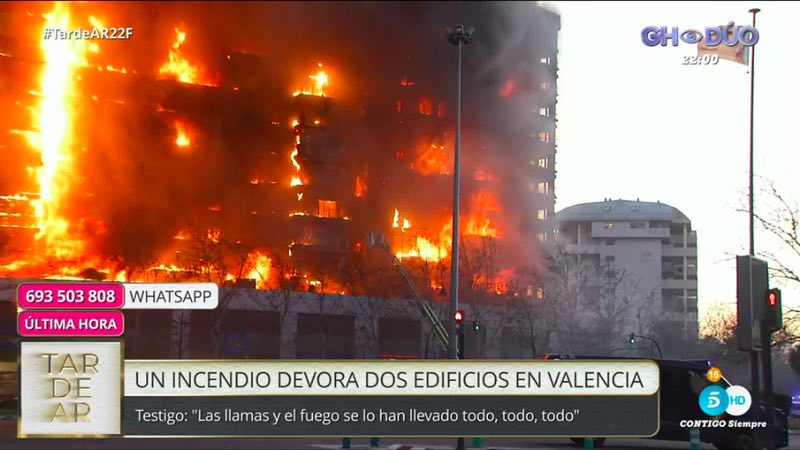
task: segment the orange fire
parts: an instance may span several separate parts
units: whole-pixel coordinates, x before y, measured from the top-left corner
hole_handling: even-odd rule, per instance
[[[219,243],[221,239],[221,230],[217,228],[210,228],[207,233],[207,237],[211,242],[215,243]]]
[[[473,283],[476,288],[499,295],[505,294],[509,292],[511,288],[512,279],[515,271],[511,268],[500,270],[500,271],[488,277],[484,274],[476,275],[473,280]]]
[[[70,232],[70,223],[63,214],[63,203],[68,193],[72,176],[74,153],[71,130],[75,120],[72,103],[75,96],[76,67],[85,63],[86,41],[49,39],[40,41],[45,63],[40,82],[40,103],[36,109],[35,118],[37,133],[32,138],[32,144],[40,154],[42,164],[35,171],[39,189],[40,199],[31,201],[39,230],[36,237],[46,243],[47,253],[58,258],[73,258],[81,254],[83,243]],[[46,17],[45,28],[71,29],[75,26],[70,21],[68,5],[58,2]]]
[[[175,143],[178,147],[183,149],[188,148],[191,144],[191,140],[189,136],[188,127],[181,121],[175,121],[176,136]]]
[[[314,74],[307,76],[310,81],[306,81],[301,89],[294,92],[293,96],[305,95],[326,97],[325,89],[329,82],[329,75],[321,68],[323,67],[322,63],[318,63],[319,70]]]
[[[446,175],[450,173],[445,160],[445,147],[442,145],[431,144],[421,146],[418,150],[417,158],[412,164],[412,168],[423,175],[436,174],[441,174]]]
[[[271,258],[264,254],[258,251],[248,256],[253,265],[253,267],[248,274],[247,278],[256,281],[256,285],[257,289],[268,289],[269,285],[269,280],[271,268]]]
[[[498,231],[492,223],[490,215],[499,212],[499,204],[495,196],[491,193],[487,191],[480,191],[471,198],[471,204],[470,213],[467,219],[464,234],[477,236],[498,238]]]
[[[203,75],[201,69],[197,66],[191,64],[186,58],[180,49],[186,40],[186,32],[175,27],[176,39],[169,52],[168,60],[162,64],[159,70],[160,77],[164,79],[173,79],[182,83],[193,84],[208,86],[213,86],[217,85]]]
[[[398,236],[394,244],[396,256],[401,259],[406,258],[418,258],[430,262],[437,262],[447,257],[450,251],[452,240],[450,235],[452,231],[452,226],[448,223],[441,230],[438,237],[438,244],[432,241],[425,236],[420,235],[412,236],[410,242],[402,236]],[[400,233],[404,233],[411,228],[411,221],[406,217],[402,217],[399,210],[395,208],[392,224],[392,228],[400,229]]]
[[[191,239],[191,235],[188,231],[182,230],[181,229],[174,237],[175,240],[187,240]]]
[[[367,185],[363,178],[360,175],[356,177],[355,186],[355,197],[360,198],[364,197],[367,192]]]
[[[295,169],[296,175],[291,176],[290,186],[297,186],[304,185],[299,175],[300,173],[300,165],[296,158],[299,152],[296,147],[291,153],[290,157],[292,164]]]

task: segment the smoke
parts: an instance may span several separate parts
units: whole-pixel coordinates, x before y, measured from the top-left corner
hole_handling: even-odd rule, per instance
[[[74,149],[80,158],[70,195],[70,215],[94,252],[135,264],[156,258],[172,245],[174,233],[191,223],[223,227],[228,235],[281,248],[298,232],[285,213],[298,205],[287,184],[292,168],[288,155],[293,145],[288,123],[293,109],[291,94],[321,62],[332,77],[329,95],[333,98],[326,140],[331,161],[345,164],[342,181],[366,172],[369,192],[365,203],[346,206],[361,220],[354,228],[360,233],[388,227],[395,207],[412,213],[416,226],[437,231],[451,210],[452,177],[418,174],[407,169],[421,140],[440,141],[446,148],[448,165],[452,160],[455,100],[456,50],[445,38],[444,27],[459,23],[475,26],[473,42],[464,49],[463,124],[463,207],[468,211],[470,197],[487,188],[499,196],[502,211],[497,217],[509,263],[520,264],[535,262],[536,210],[551,207],[531,190],[536,171],[538,133],[552,128],[552,119],[539,118],[538,104],[554,103],[554,98],[543,99],[542,82],[555,85],[555,73],[538,63],[538,55],[552,53],[553,26],[548,14],[531,3],[311,2],[89,2],[72,4],[73,19],[87,27],[91,15],[107,26],[135,28],[131,41],[103,41],[96,62],[129,69],[127,76],[100,72],[85,75],[75,128],[86,146]],[[218,87],[188,86],[154,78],[174,42],[176,27],[187,32],[181,51],[188,61],[201,66]],[[178,119],[190,124],[192,145],[186,152],[175,151],[175,123]],[[414,118],[419,97],[430,98],[434,111],[430,119]],[[353,185],[330,187],[338,198],[352,197]],[[497,181],[475,181],[478,169]],[[14,167],[24,173],[23,157],[14,156]],[[29,19],[21,36],[35,36]],[[35,15],[47,10],[48,4],[36,6]],[[413,81],[414,87],[401,87],[402,79]],[[440,103],[446,116],[436,121]],[[403,102],[404,115],[397,112],[398,99]],[[25,14],[20,5],[11,15]],[[221,205],[220,211],[208,211],[212,205]]]

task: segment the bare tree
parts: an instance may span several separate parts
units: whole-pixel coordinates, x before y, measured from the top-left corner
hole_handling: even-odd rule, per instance
[[[513,332],[520,341],[520,357],[528,351],[523,352],[521,348],[530,349],[531,358],[538,353],[537,341],[544,341],[545,345],[549,337],[547,322],[541,303],[534,296],[533,286],[536,282],[536,272],[530,267],[510,267],[500,263],[503,259],[496,238],[481,236],[471,236],[462,240],[461,263],[465,296],[465,300],[470,306],[472,316],[481,323],[480,342],[504,344],[503,333]]]
[[[735,308],[728,304],[715,303],[707,306],[705,317],[700,329],[700,334],[704,341],[718,344],[727,347],[735,347],[737,321]]]
[[[563,247],[556,247],[549,258],[546,286],[549,314],[564,351],[571,352],[583,351],[606,352],[615,347],[615,342],[621,342],[624,335],[633,330],[628,327],[643,327],[641,323],[637,324],[634,318],[644,318],[646,309],[655,307],[652,292],[642,292],[639,281],[635,276],[621,268],[603,261],[596,255],[579,255],[566,252]]]
[[[540,272],[530,267],[516,268],[512,284],[514,293],[509,297],[512,307],[508,309],[511,314],[506,321],[506,325],[511,330],[515,331],[519,342],[519,357],[527,356],[535,357],[546,351],[550,346],[550,340],[553,329],[554,320],[553,311],[549,300],[545,298],[545,292],[541,282],[544,277]]]
[[[761,178],[760,203],[766,206],[754,211],[754,216],[757,226],[764,231],[773,244],[772,249],[759,251],[758,256],[769,262],[771,278],[777,281],[784,286],[792,286],[800,288],[800,206],[797,199],[789,198],[773,181]],[[784,305],[784,328],[774,335],[773,339],[775,346],[785,346],[800,341],[800,307]],[[748,212],[747,208],[739,208],[739,212]]]

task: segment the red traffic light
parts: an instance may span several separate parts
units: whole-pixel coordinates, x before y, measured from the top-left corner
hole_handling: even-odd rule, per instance
[[[776,289],[770,289],[768,292],[767,297],[769,307],[770,306],[776,306],[778,302],[779,298],[779,291]]]
[[[463,310],[457,310],[454,317],[455,321],[457,324],[461,324],[464,321],[465,315]]]

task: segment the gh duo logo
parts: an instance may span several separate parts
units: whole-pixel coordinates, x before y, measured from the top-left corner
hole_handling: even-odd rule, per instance
[[[704,33],[693,29],[681,30],[677,27],[661,27],[649,26],[642,29],[641,36],[642,42],[648,47],[665,46],[671,41],[672,46],[678,46],[680,42],[695,44],[702,42],[708,47],[715,47],[721,44],[733,47],[739,44],[746,46],[754,46],[759,40],[759,32],[754,26],[730,26],[706,27]]]
[[[710,416],[718,416],[724,413],[733,416],[740,416],[746,413],[750,408],[752,401],[751,396],[748,390],[741,386],[732,386],[726,389],[716,385],[712,385],[705,388],[701,393],[699,399],[700,406],[704,413]]]

